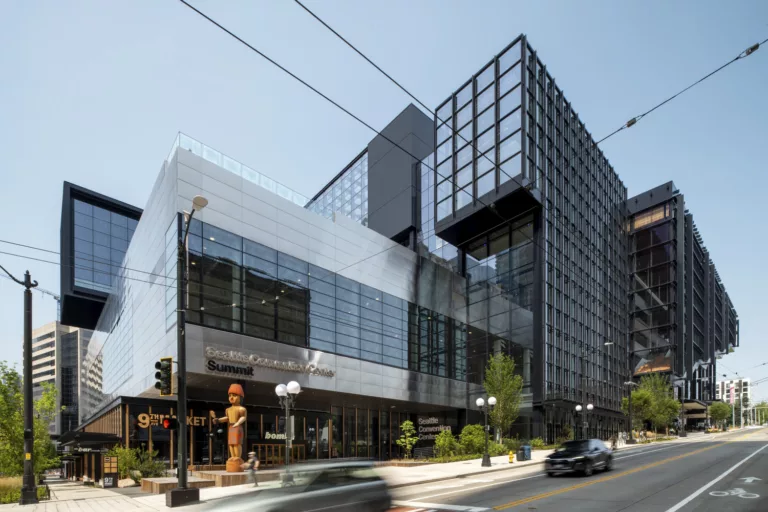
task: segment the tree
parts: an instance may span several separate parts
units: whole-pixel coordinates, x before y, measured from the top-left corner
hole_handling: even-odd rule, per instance
[[[6,362],[0,361],[0,473],[11,476],[23,474],[24,446],[23,394],[21,377],[15,369],[8,366]],[[48,428],[58,411],[56,405],[56,389],[51,383],[44,383],[42,397],[34,402],[33,430],[34,434],[34,473],[39,474],[48,469],[58,466],[60,462],[50,438]]]
[[[497,402],[489,415],[490,424],[499,430],[502,437],[507,433],[518,416],[522,393],[523,380],[520,375],[515,374],[515,360],[503,353],[498,353],[489,359],[483,384],[487,394],[496,398]]]
[[[723,422],[731,418],[731,409],[730,405],[723,402],[716,401],[712,403],[709,407],[709,415],[712,420],[716,423],[722,425]]]
[[[650,419],[651,413],[651,408],[653,400],[653,397],[651,393],[648,389],[636,389],[632,391],[632,416],[631,421],[633,429],[638,430],[642,429],[643,422]],[[629,414],[628,400],[626,397],[622,399],[622,410],[625,414]]]
[[[647,391],[650,395],[650,404],[647,410],[645,419],[651,422],[656,433],[660,427],[668,427],[679,414],[680,408],[679,402],[673,398],[671,385],[667,376],[657,373],[653,373],[642,377],[638,391],[642,390]]]
[[[486,435],[484,427],[478,424],[469,424],[464,427],[461,432],[459,438],[459,442],[462,448],[464,454],[472,455],[484,453],[485,441]]]
[[[455,454],[457,441],[450,430],[442,430],[435,438],[435,442],[434,446],[435,450],[435,454],[439,457],[449,457]]]
[[[401,434],[400,438],[396,440],[397,445],[404,449],[404,458],[409,458],[413,447],[419,439],[416,435],[416,430],[413,424],[409,419],[400,424]]]

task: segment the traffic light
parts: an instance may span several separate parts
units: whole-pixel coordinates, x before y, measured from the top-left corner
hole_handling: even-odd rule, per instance
[[[166,357],[155,363],[156,370],[158,370],[155,374],[156,383],[155,384],[156,389],[160,390],[160,396],[168,396],[173,395],[172,370],[173,364],[173,357]]]
[[[163,429],[168,430],[174,430],[178,428],[178,422],[176,418],[167,417],[162,419],[162,425]]]

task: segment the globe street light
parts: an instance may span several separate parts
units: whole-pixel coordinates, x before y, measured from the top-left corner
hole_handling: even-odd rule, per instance
[[[488,417],[489,409],[496,405],[497,401],[495,397],[492,396],[488,398],[487,402],[481,397],[476,400],[477,407],[484,411],[485,423],[485,453],[484,453],[481,465],[483,467],[491,467],[491,463],[490,456],[488,451],[489,433]]]
[[[287,474],[290,462],[292,443],[292,438],[293,434],[290,422],[290,409],[295,406],[296,398],[301,391],[301,387],[299,383],[295,381],[291,381],[287,385],[283,384],[277,384],[275,391],[281,406],[285,408],[285,419],[286,451],[285,465]],[[285,482],[291,480],[290,477],[286,477]]]
[[[583,439],[585,438],[584,433],[585,428],[584,425],[586,424],[585,417],[586,412],[591,412],[594,408],[593,404],[589,403],[586,406],[586,411],[584,411],[584,407],[580,404],[575,405],[575,411],[581,414],[581,431],[582,433],[581,438]]]

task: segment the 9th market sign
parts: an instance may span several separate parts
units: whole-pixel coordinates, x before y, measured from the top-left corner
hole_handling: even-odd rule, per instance
[[[206,370],[210,372],[249,377],[254,376],[254,368],[266,368],[275,370],[333,378],[336,372],[332,370],[318,367],[315,363],[310,362],[304,363],[299,363],[291,361],[284,361],[260,357],[256,354],[247,354],[237,351],[224,351],[208,346],[205,350],[206,362]],[[218,363],[222,361],[227,363]]]

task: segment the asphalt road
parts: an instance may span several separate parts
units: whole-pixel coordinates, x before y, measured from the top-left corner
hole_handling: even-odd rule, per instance
[[[492,473],[485,478],[460,479],[394,490],[395,501],[405,509],[475,511],[487,510],[590,511],[654,512],[732,511],[737,512],[768,511],[768,429],[756,429],[743,432],[706,436],[704,441],[673,444],[655,444],[616,453],[613,471],[597,473],[590,477],[566,475],[548,478],[537,465],[534,469]]]

